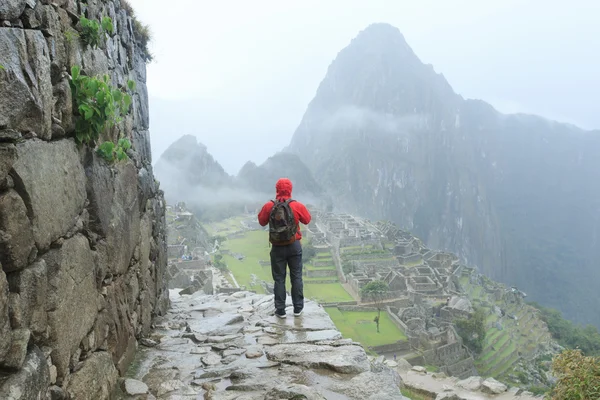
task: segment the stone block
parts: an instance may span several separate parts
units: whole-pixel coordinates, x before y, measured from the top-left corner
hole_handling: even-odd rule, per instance
[[[18,293],[19,308],[21,311],[22,326],[19,328],[27,328],[31,330],[34,337],[40,338],[46,333],[47,325],[46,302],[48,294],[47,266],[43,259],[37,261],[27,268],[18,272],[9,275],[9,283],[12,292]]]
[[[500,382],[499,382],[493,378],[488,378],[482,382],[481,387],[481,391],[485,393],[492,394],[499,394],[504,393],[508,389],[506,385]]]
[[[26,0],[3,0],[0,3],[0,20],[14,20],[20,17],[23,12],[24,12],[27,2]]]
[[[47,249],[51,243],[67,233],[74,226],[79,215],[82,211],[86,200],[85,181],[85,174],[81,164],[75,143],[71,140],[67,139],[49,143],[35,140],[30,140],[18,145],[19,160],[14,164],[15,178],[15,185],[21,188],[24,193],[24,200],[30,210],[35,241],[39,249]]]
[[[135,340],[135,334],[132,326],[130,322],[131,316],[127,302],[127,286],[122,278],[115,281],[107,287],[107,293],[106,297],[107,301],[107,310],[109,318],[108,349],[112,355],[115,366],[123,364],[122,358],[130,349],[132,339]]]
[[[108,59],[103,49],[99,48],[93,49],[87,47],[82,53],[82,60],[83,62],[82,69],[85,74],[89,76],[102,76],[109,72],[109,64]]]
[[[21,370],[8,376],[0,385],[0,399],[22,400],[31,399],[45,399],[50,380],[48,365],[43,353],[38,347],[34,345],[27,354]]]
[[[0,143],[0,182],[4,181],[12,167],[17,158],[17,153],[16,148],[13,144],[7,143]]]
[[[42,32],[35,30],[25,30],[14,28],[1,28],[0,33],[0,65],[4,65],[4,70],[0,71],[0,126],[9,128],[24,132],[33,132],[43,139],[50,139],[51,133],[52,85],[51,87],[49,50]],[[4,0],[0,6],[0,16],[2,5],[7,4]],[[13,4],[14,0],[9,0],[8,2]]]
[[[11,332],[12,338],[11,345],[2,364],[0,364],[3,368],[10,370],[18,370],[22,367],[27,355],[27,349],[30,338],[30,331],[27,329],[16,329]]]
[[[83,367],[76,372],[72,374],[66,390],[71,399],[86,400],[108,399],[112,396],[117,384],[118,373],[109,354],[105,352],[96,352],[83,362]]]
[[[29,258],[35,250],[33,231],[30,221],[27,214],[28,211],[25,204],[19,194],[14,190],[10,190],[4,194],[0,195],[0,260],[6,272],[15,271],[24,268],[27,264]]]
[[[136,88],[136,92],[133,97],[132,111],[134,118],[134,126],[139,127],[137,129],[148,130],[149,126],[149,120],[148,97],[147,88],[145,82],[137,82]]]
[[[12,340],[11,330],[9,316],[9,289],[5,274],[0,267],[0,365],[4,360],[6,355],[11,346]]]
[[[49,344],[52,348],[52,361],[57,366],[59,378],[65,376],[69,366],[69,360],[93,326],[97,312],[94,259],[87,240],[84,236],[77,234],[73,238],[66,240],[60,249],[50,250],[44,257],[48,270],[48,323],[50,330]]]
[[[137,171],[131,162],[117,164],[112,168],[103,160],[94,154],[94,160],[86,171],[88,178],[88,197],[90,201],[90,210],[92,219],[96,221],[94,228],[107,239],[98,246],[98,251],[104,254],[110,272],[120,275],[127,271],[135,248],[139,239],[140,225],[140,216],[138,204],[137,181]]]

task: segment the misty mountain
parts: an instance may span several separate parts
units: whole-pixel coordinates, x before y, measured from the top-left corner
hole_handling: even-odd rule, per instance
[[[275,182],[283,176],[293,180],[293,195],[304,202],[323,205],[326,198],[324,191],[316,181],[311,171],[296,154],[281,152],[271,157],[259,166],[251,162],[247,162],[240,171],[237,177],[230,176],[208,151],[206,147],[192,135],[184,135],[169,146],[156,163],[154,170],[169,203],[173,204],[179,201],[185,201],[188,207],[203,219],[219,219],[234,215],[246,209],[254,209],[275,196]]]
[[[429,247],[453,251],[494,279],[518,286],[536,300],[563,311],[569,319],[600,326],[599,259],[600,179],[600,131],[591,132],[531,115],[503,115],[483,101],[463,99],[432,66],[423,64],[411,49],[398,29],[386,24],[375,24],[368,27],[336,56],[286,150],[295,153],[309,166],[319,184],[334,193],[337,208],[375,219],[389,219],[424,239]]]
[[[259,166],[250,161],[245,164],[240,171],[237,178],[241,185],[262,193],[274,195],[275,191],[275,184],[278,179],[285,176],[293,181],[293,194],[296,196],[314,199],[323,196],[324,192],[313,176],[312,172],[297,155],[292,153],[280,152],[266,160],[264,163]]]
[[[201,186],[208,188],[215,188],[232,185],[234,179],[227,174],[221,165],[208,152],[206,146],[198,142],[196,137],[192,135],[184,135],[169,146],[165,152],[161,155],[154,168],[156,175],[161,182],[161,186],[167,196],[180,196],[182,192],[194,187]]]

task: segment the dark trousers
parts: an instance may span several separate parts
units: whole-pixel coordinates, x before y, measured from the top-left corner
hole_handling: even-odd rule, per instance
[[[290,273],[292,301],[295,309],[302,309],[304,304],[302,272],[302,247],[300,241],[298,240],[291,244],[282,246],[272,246],[270,254],[271,266],[274,283],[275,309],[279,311],[285,311],[286,295],[286,290],[285,286],[286,276],[286,266],[289,266]]]

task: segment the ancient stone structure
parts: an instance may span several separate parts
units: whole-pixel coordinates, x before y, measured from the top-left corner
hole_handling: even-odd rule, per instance
[[[473,355],[462,343],[462,339],[457,335],[452,323],[456,318],[467,318],[475,310],[467,292],[460,282],[466,280],[478,286],[477,297],[489,297],[489,301],[476,300],[478,305],[489,309],[494,301],[503,301],[508,309],[520,310],[519,314],[523,319],[521,328],[515,315],[512,330],[521,334],[507,339],[506,335],[494,335],[492,341],[483,351],[495,352],[485,372],[497,374],[508,371],[519,362],[530,360],[552,348],[549,342],[549,333],[532,309],[523,308],[522,299],[525,295],[516,288],[509,289],[480,275],[473,269],[461,265],[456,255],[429,249],[417,238],[389,222],[374,223],[345,214],[337,214],[315,210],[311,232],[320,234],[323,239],[322,246],[332,253],[340,281],[347,282],[352,294],[360,303],[357,308],[369,309],[369,299],[360,299],[361,289],[372,280],[382,280],[388,284],[389,291],[383,295],[388,315],[407,336],[409,347],[400,342],[371,349],[382,354],[398,353],[405,355],[411,363],[425,363],[438,366],[446,374],[464,378],[476,373]],[[512,352],[504,352],[510,346],[516,350]],[[523,340],[529,334],[533,334],[531,339]],[[497,326],[501,329],[500,322],[494,321]]]
[[[118,0],[57,1],[29,0],[12,0],[0,2],[0,118],[0,398],[7,399],[61,398],[86,399],[104,399],[114,388],[118,375],[124,373],[135,355],[138,340],[148,334],[153,317],[164,314],[170,304],[165,279],[167,256],[165,237],[165,203],[154,179],[151,163],[144,49],[136,40],[136,25]],[[121,88],[129,79],[136,82],[131,111],[119,124],[101,135],[100,141],[116,141],[121,134],[133,143],[126,160],[110,163],[101,158],[90,145],[75,143],[75,118],[68,73],[76,64],[85,75],[108,74],[110,83]],[[101,31],[99,46],[94,48],[83,43],[78,32],[81,14],[93,21],[111,17],[113,33]]]

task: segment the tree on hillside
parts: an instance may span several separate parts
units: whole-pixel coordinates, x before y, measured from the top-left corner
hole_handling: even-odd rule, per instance
[[[373,302],[377,309],[378,313],[374,320],[376,324],[377,332],[378,334],[380,331],[379,326],[380,322],[381,310],[383,307],[383,303],[389,290],[387,283],[381,280],[376,280],[370,282],[364,286],[361,290],[361,297],[363,301],[369,302]]]
[[[225,271],[227,270],[227,266],[225,262],[223,260],[223,256],[220,254],[216,254],[214,257],[214,266],[221,271]]]
[[[554,358],[552,365],[553,372],[559,378],[552,391],[552,400],[559,400],[600,399],[600,357],[584,356],[581,350],[577,349],[575,350],[566,350]]]
[[[454,321],[457,332],[461,337],[465,345],[474,352],[479,353],[482,351],[486,333],[486,329],[485,325],[486,315],[484,309],[480,308],[476,308],[474,313],[467,318],[461,318]]]
[[[541,306],[540,304],[533,302],[530,305],[540,310],[540,317],[547,325],[549,330],[553,337],[561,345],[567,348],[579,348],[586,356],[600,356],[600,331],[595,326],[591,326],[582,327],[564,318],[560,311],[550,308]]]

